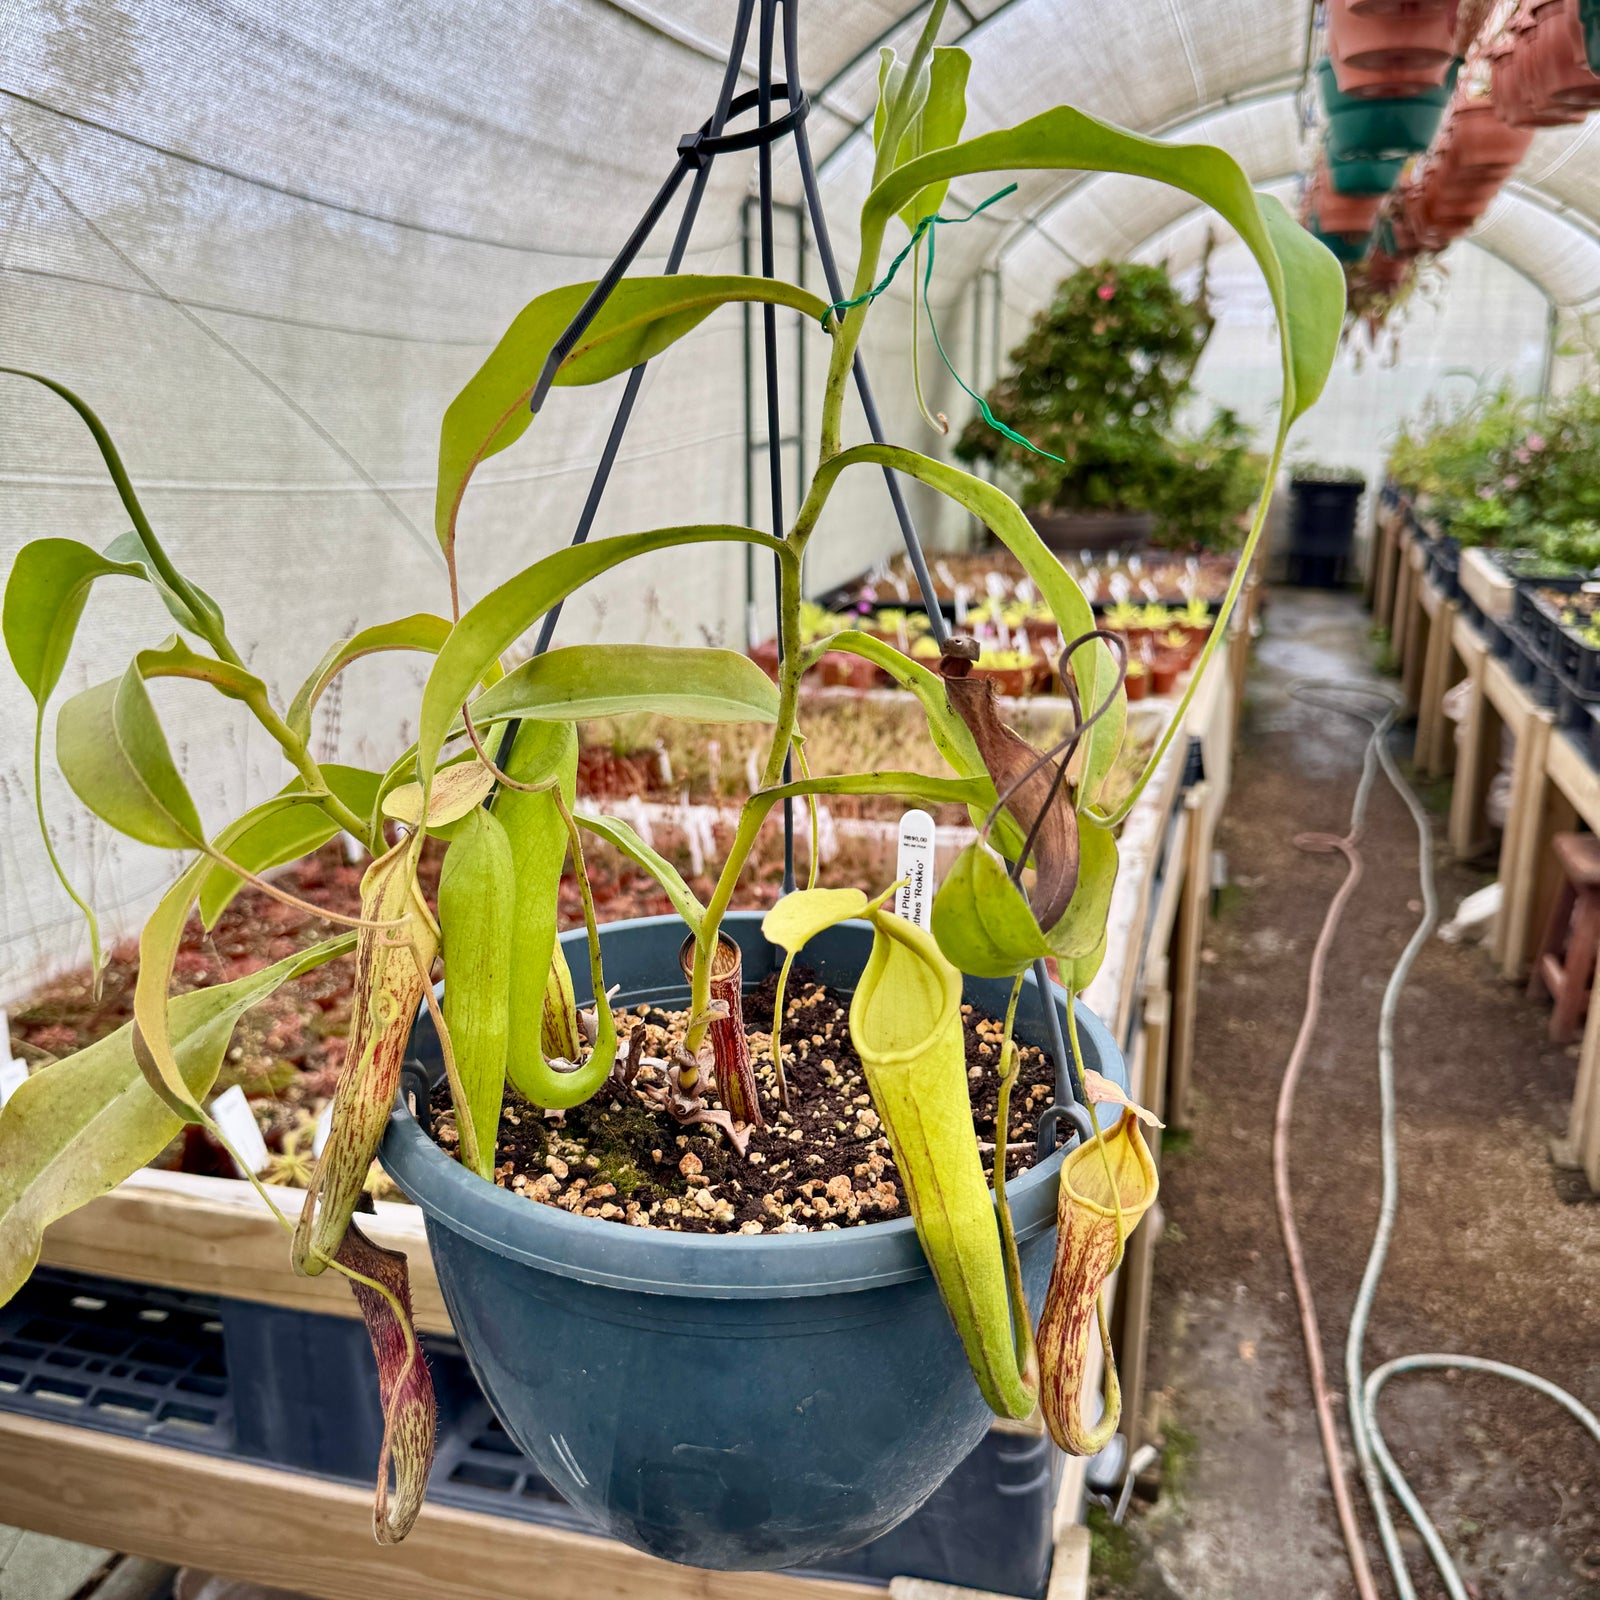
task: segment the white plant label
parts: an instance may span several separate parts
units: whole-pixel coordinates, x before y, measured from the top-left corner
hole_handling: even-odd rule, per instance
[[[333,1103],[331,1099],[318,1116],[314,1126],[312,1140],[312,1151],[314,1158],[320,1159],[330,1134],[333,1109]]]
[[[8,1015],[4,1010],[0,1010],[0,1062],[8,1062],[13,1060],[10,1041]]]
[[[935,823],[929,814],[919,809],[904,813],[900,823],[896,872],[896,878],[907,880],[896,893],[895,909],[899,915],[923,930],[929,929],[932,903],[936,886],[935,859],[936,835]]]
[[[29,1077],[29,1071],[26,1063],[19,1059],[10,1059],[0,1067],[0,1106],[4,1105]]]
[[[246,1176],[257,1174],[269,1163],[270,1154],[245,1094],[240,1086],[235,1084],[214,1099],[208,1109],[236,1156],[236,1161]]]

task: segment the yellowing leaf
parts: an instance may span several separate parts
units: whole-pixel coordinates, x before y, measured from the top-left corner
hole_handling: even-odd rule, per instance
[[[441,827],[460,820],[485,799],[494,785],[494,772],[475,758],[440,770],[434,780],[428,806],[426,824],[430,827]],[[387,817],[414,828],[422,824],[422,785],[411,782],[394,790],[384,798],[382,809]]]
[[[868,897],[856,888],[795,890],[782,898],[765,914],[761,930],[767,939],[792,954],[800,950],[812,937],[839,922],[864,916],[869,904]]]

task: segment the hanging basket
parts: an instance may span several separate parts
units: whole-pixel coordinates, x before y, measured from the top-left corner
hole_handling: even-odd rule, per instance
[[[550,1483],[606,1533],[670,1561],[718,1569],[761,1570],[822,1563],[879,1536],[913,1512],[976,1446],[993,1422],[908,1217],[827,1232],[755,1236],[673,1233],[577,1216],[480,1181],[444,1152],[406,1109],[395,1109],[380,1152],[385,1169],[423,1212],[440,1286],[474,1374],[508,1432]],[[621,985],[616,1004],[684,1005],[689,993],[677,961],[684,923],[670,915],[604,925],[605,973]],[[1061,1152],[1007,1184],[1029,1301],[1040,1309],[1053,1265]],[[807,944],[806,962],[839,991],[855,987],[867,961],[872,933],[864,923],[842,923]],[[763,937],[759,912],[730,912],[721,926],[740,947],[746,985],[770,976],[781,954]],[[1077,1015],[1087,1065],[1127,1086],[1124,1064],[1109,1033],[1080,1004]],[[1058,990],[1043,998],[1030,976],[1017,1014],[1017,1036],[1037,1043],[1046,1037],[1044,1002],[1065,1010]],[[1006,1007],[1009,983],[967,979],[964,998],[998,1012]],[[585,1002],[582,929],[564,935],[580,1000]]]

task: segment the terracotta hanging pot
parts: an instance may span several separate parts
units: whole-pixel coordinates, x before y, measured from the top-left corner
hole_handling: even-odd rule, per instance
[[[1330,49],[1336,64],[1362,71],[1408,74],[1415,72],[1432,73],[1436,82],[1454,55],[1453,25],[1444,8],[1379,14],[1355,12],[1351,0],[1329,0],[1328,19]]]
[[[1389,254],[1381,250],[1375,250],[1367,257],[1366,270],[1368,281],[1377,290],[1393,290],[1403,286],[1410,270],[1408,261],[1401,257]]]
[[[1455,169],[1463,173],[1484,173],[1492,171],[1503,177],[1509,174],[1525,156],[1533,137],[1533,129],[1512,127],[1501,118],[1492,100],[1485,98],[1466,98],[1459,91],[1447,111],[1440,139],[1449,142],[1453,150]]]
[[[1530,12],[1520,12],[1490,51],[1492,97],[1502,120],[1514,128],[1533,128],[1569,125],[1583,120],[1582,109],[1556,103],[1547,90],[1542,52],[1537,46],[1536,16]]]
[[[1444,84],[1449,67],[1448,62],[1403,70],[1394,68],[1375,70],[1357,68],[1335,52],[1330,57],[1337,86],[1342,95],[1358,99],[1389,99],[1422,96],[1439,91]]]
[[[1429,13],[1446,12],[1453,20],[1458,6],[1452,2],[1447,4],[1445,0],[1350,0],[1349,11],[1359,16],[1413,16]]]
[[[1380,196],[1337,195],[1329,191],[1320,197],[1314,218],[1322,232],[1363,235],[1370,232],[1376,221]]]

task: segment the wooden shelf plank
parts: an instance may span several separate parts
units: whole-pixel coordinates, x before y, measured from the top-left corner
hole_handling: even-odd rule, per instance
[[[296,1276],[289,1264],[289,1238],[248,1183],[144,1169],[110,1192],[52,1224],[45,1232],[40,1264],[190,1292],[215,1294],[301,1310],[353,1317],[359,1314],[345,1281],[331,1273],[312,1278]],[[417,1324],[425,1332],[450,1333],[452,1329],[429,1254],[421,1212],[408,1204],[379,1202],[375,1214],[360,1221],[373,1242],[408,1254]],[[298,1216],[305,1192],[275,1187],[273,1198],[290,1221]]]
[[[883,1600],[879,1586],[774,1573],[725,1573],[675,1566],[598,1536],[427,1504],[409,1538],[397,1548],[379,1547],[371,1534],[371,1493],[353,1486],[0,1412],[0,1488],[8,1517],[34,1530],[331,1600],[469,1600],[534,1593],[596,1600]]]

